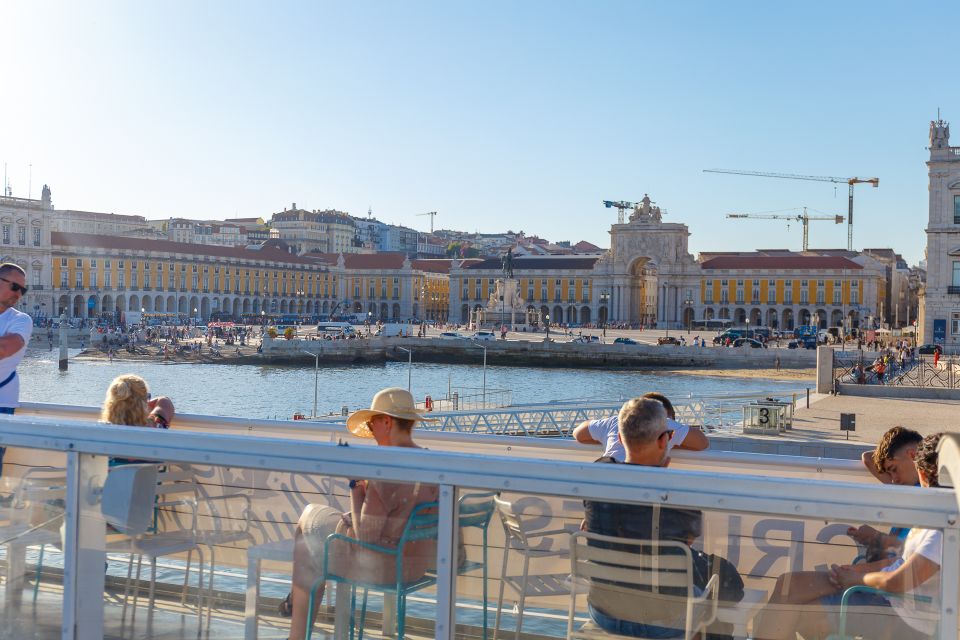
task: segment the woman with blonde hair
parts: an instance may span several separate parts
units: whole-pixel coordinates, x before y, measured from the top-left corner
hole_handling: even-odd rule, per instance
[[[114,379],[108,389],[101,413],[101,420],[108,423],[120,425],[168,428],[174,415],[174,407],[172,401],[166,397],[151,398],[145,380],[133,374],[125,374]]]

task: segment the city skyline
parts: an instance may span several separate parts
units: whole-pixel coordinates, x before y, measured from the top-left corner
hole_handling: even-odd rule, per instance
[[[958,7],[847,5],[822,12],[813,7],[683,5],[535,3],[468,6],[421,3],[352,6],[289,4],[279,11],[248,3],[146,6],[107,2],[92,5],[5,3],[0,16],[15,29],[1,45],[8,99],[0,102],[0,152],[15,196],[39,198],[41,185],[50,184],[57,208],[198,219],[267,216],[291,206],[342,210],[363,218],[369,206],[380,220],[427,231],[430,219],[416,215],[437,210],[436,228],[489,232],[520,230],[555,241],[581,239],[606,248],[617,211],[603,208],[600,200],[639,200],[646,193],[669,213],[664,220],[689,224],[692,252],[800,247],[799,223],[725,220],[724,215],[804,207],[846,215],[846,190],[832,185],[701,173],[706,167],[880,178],[880,188],[857,187],[854,248],[890,246],[916,265],[925,248],[927,130],[930,119],[955,116],[958,93],[936,63],[942,47],[930,25],[960,16]],[[846,225],[811,224],[811,247],[845,247]]]

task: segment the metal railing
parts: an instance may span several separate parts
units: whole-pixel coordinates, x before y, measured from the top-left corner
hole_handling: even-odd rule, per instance
[[[249,470],[309,474],[321,473],[342,478],[364,478],[375,468],[378,478],[386,481],[427,483],[439,485],[436,606],[434,636],[454,638],[455,606],[458,592],[456,570],[457,494],[460,489],[516,492],[522,494],[568,497],[577,505],[581,500],[640,501],[733,514],[763,514],[789,519],[802,518],[843,522],[910,523],[916,527],[942,530],[941,597],[936,606],[939,619],[938,640],[956,638],[960,543],[955,492],[784,477],[744,476],[728,472],[714,473],[639,467],[625,473],[615,465],[588,465],[550,460],[531,460],[494,456],[475,456],[481,464],[464,464],[464,453],[355,446],[345,447],[336,444],[230,435],[150,430],[80,422],[40,420],[13,416],[0,418],[4,445],[63,453],[67,459],[61,638],[103,638],[104,586],[103,558],[104,528],[99,503],[108,456],[145,458]],[[941,462],[956,476],[956,443],[947,442]]]
[[[431,417],[433,421],[422,425],[424,430],[433,431],[497,435],[513,435],[543,437],[570,437],[574,428],[584,421],[606,418],[617,414],[623,402],[622,400],[556,402],[540,405],[509,406],[477,411],[464,407],[456,411],[439,409],[436,404]],[[741,426],[743,405],[771,398],[795,403],[804,390],[787,390],[782,392],[714,395],[672,399],[678,421],[711,432],[736,432]]]
[[[880,355],[860,352],[833,352],[833,379],[835,387],[842,384],[877,385],[939,389],[960,389],[960,356],[935,356],[918,355],[901,363],[897,358],[891,357],[882,366],[879,361]]]
[[[493,409],[507,407],[512,404],[512,391],[504,389],[486,389],[471,387],[455,387],[448,390],[445,396],[435,398],[431,396],[430,406],[424,401],[415,403],[418,409],[431,412],[446,412]]]

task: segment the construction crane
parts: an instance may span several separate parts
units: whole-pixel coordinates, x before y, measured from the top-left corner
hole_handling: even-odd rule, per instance
[[[790,174],[752,171],[716,169],[708,169],[703,172],[754,176],[776,178],[826,182],[838,184],[848,183],[848,212],[847,216],[848,232],[848,242],[847,247],[848,251],[853,251],[853,222],[854,200],[854,185],[861,183],[869,183],[875,188],[879,186],[879,177],[863,179],[857,177],[847,178]]]
[[[752,214],[727,214],[726,218],[743,219],[759,219],[778,220],[797,221],[802,222],[803,234],[802,247],[803,251],[807,251],[809,247],[809,221],[832,221],[838,224],[842,224],[845,218],[841,215],[810,216],[807,212],[807,208],[803,206],[803,213],[799,215],[774,215]]]
[[[635,207],[637,203],[625,201],[615,201],[603,200],[602,203],[607,208],[616,208],[618,211],[618,224],[624,224],[624,211]]]
[[[417,217],[424,216],[430,216],[430,233],[432,234],[434,230],[434,221],[437,211],[427,212],[428,213],[417,214]]]

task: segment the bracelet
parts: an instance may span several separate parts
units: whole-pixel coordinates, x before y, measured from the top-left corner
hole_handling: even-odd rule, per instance
[[[349,482],[349,487],[351,490],[357,487],[358,481],[352,478]]]

